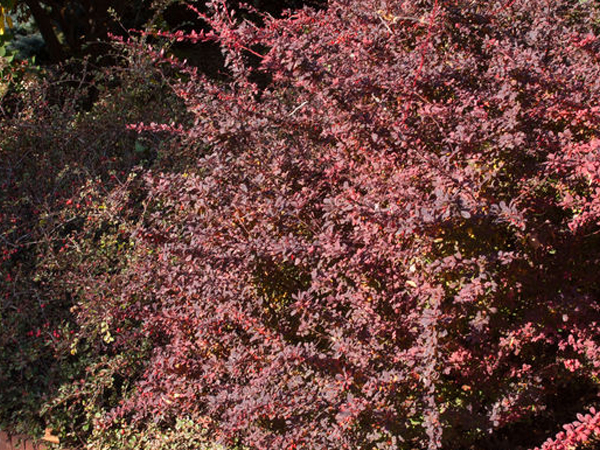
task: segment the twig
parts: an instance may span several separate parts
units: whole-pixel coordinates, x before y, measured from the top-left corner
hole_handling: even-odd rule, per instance
[[[289,113],[288,117],[289,117],[293,116],[296,112],[308,103],[308,101],[305,101],[294,109],[291,113]]]

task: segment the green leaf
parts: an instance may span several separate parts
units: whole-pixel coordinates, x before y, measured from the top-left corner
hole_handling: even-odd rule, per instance
[[[140,141],[136,141],[135,144],[134,151],[137,153],[142,153],[147,150],[146,149],[146,148]]]

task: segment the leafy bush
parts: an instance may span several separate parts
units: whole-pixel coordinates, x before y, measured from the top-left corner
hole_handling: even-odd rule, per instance
[[[153,47],[131,44],[133,54],[164,68],[170,62],[178,74],[172,80],[173,91],[187,105],[188,121],[136,125],[140,133],[163,133],[161,160],[100,198],[107,208],[95,213],[72,242],[70,257],[95,255],[70,264],[70,292],[76,292],[72,350],[86,349],[88,373],[78,385],[66,386],[49,409],[57,418],[78,412],[91,427],[91,446],[153,447],[191,435],[239,448],[524,449],[543,445],[545,449],[595,445],[598,437],[599,287],[596,271],[600,254],[600,64],[600,6],[593,2],[556,0],[521,2],[331,0],[326,11],[300,10],[279,19],[264,15],[262,23],[238,20],[221,0],[210,2],[212,13],[203,16],[212,32],[170,35],[174,40],[217,40],[223,51],[231,79],[215,82]],[[87,433],[72,429],[71,437]]]
[[[81,342],[78,353],[73,341],[81,331],[75,322],[72,308],[80,290],[90,288],[78,283],[81,271],[93,268],[93,273],[108,275],[117,269],[120,261],[130,250],[125,234],[126,224],[134,220],[139,210],[130,207],[118,217],[115,212],[132,194],[135,171],[160,159],[160,144],[156,136],[142,136],[126,128],[129,123],[178,116],[181,106],[149,63],[138,58],[121,67],[97,70],[91,64],[36,71],[19,66],[14,70],[2,102],[2,121],[0,125],[0,290],[2,297],[0,308],[0,422],[3,429],[38,434],[45,424],[39,415],[43,402],[54,398],[63,383],[70,385],[106,359],[106,350]],[[68,423],[81,425],[72,411]]]

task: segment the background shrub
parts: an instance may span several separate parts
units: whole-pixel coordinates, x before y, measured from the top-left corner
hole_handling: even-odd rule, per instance
[[[160,146],[155,137],[140,135],[126,128],[129,123],[178,115],[181,108],[151,66],[138,59],[125,66],[99,69],[85,63],[76,77],[72,67],[61,70],[24,68],[19,64],[17,76],[13,76],[3,99],[0,138],[0,255],[0,291],[2,295],[0,322],[0,422],[3,428],[17,427],[15,431],[38,432],[43,424],[39,416],[40,405],[55,395],[62,383],[72,386],[72,381],[85,375],[106,349],[78,352],[72,341],[78,328],[72,310],[80,291],[92,288],[79,283],[81,272],[108,277],[127,261],[129,241],[125,233],[127,221],[133,221],[141,207],[126,201],[133,195],[144,196],[141,190],[136,194],[132,186],[133,175],[159,158]],[[81,426],[73,414],[66,422]],[[89,340],[97,336],[90,331]]]

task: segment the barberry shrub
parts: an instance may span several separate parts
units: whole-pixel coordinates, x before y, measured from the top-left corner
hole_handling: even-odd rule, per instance
[[[204,427],[212,438],[225,444],[258,449],[325,448],[471,449],[529,448],[541,444],[598,402],[600,209],[600,7],[593,1],[424,1],[332,0],[325,11],[301,10],[280,19],[265,16],[260,25],[237,19],[222,2],[212,1],[212,14],[203,16],[214,31],[203,34],[174,34],[174,39],[213,39],[221,43],[231,80],[217,83],[174,61],[184,74],[174,88],[194,118],[193,126],[169,129],[178,136],[178,149],[194,162],[183,170],[151,171],[145,178],[149,194],[143,222],[135,233],[137,256],[109,298],[84,298],[81,308],[92,308],[99,302],[113,324],[126,314],[138,321],[123,333],[139,333],[151,342],[151,357],[123,403],[95,423],[97,431],[152,422],[167,427],[183,416]],[[594,415],[545,442],[543,449],[592,444],[599,434]],[[166,62],[165,54],[153,52],[157,65]],[[259,87],[253,82],[258,74],[270,82]]]
[[[83,271],[77,276],[82,286],[104,287],[80,290],[75,310],[82,340],[100,340],[98,353],[128,355],[144,347],[118,406],[98,410],[94,420],[94,439],[127,437],[134,447],[147,430],[162,430],[169,439],[179,439],[168,430],[185,418],[185,430],[197,429],[226,446],[262,449],[435,449],[570,448],[593,445],[598,436],[597,412],[600,351],[598,262],[600,257],[600,6],[593,1],[331,0],[324,11],[305,9],[277,19],[266,15],[261,22],[238,20],[221,1],[211,1],[210,33],[172,34],[176,40],[217,40],[226,58],[230,79],[215,82],[148,46],[145,50],[159,66],[171,62],[180,73],[173,86],[192,117],[192,125],[142,124],[138,130],[174,133],[170,165],[154,168],[144,175],[144,208],[126,233],[134,249],[114,273]],[[73,401],[84,404],[93,394],[81,389]]]

